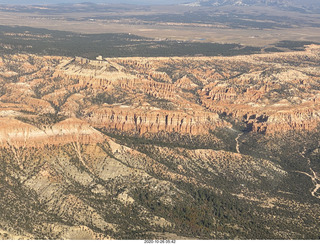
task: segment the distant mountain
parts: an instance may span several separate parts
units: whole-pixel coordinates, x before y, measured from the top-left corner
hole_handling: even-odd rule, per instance
[[[186,2],[189,2],[186,0],[83,0],[85,1],[79,0],[29,0],[0,0],[0,4],[4,4],[23,5],[41,5],[46,4],[44,5],[51,4],[59,4],[63,3],[68,4],[85,2],[94,3],[115,4],[128,4],[147,5],[158,4],[156,5],[163,4],[178,4]]]
[[[287,10],[303,12],[310,11],[319,11],[320,9],[320,1],[316,0],[261,0],[198,0],[196,1],[188,4],[186,5],[193,6],[272,6]]]
[[[92,3],[117,4],[126,4],[149,5],[154,5],[177,4],[181,4],[191,6],[226,6],[230,5],[235,6],[274,6],[284,8],[291,10],[306,11],[312,11],[320,9],[320,0],[193,0],[195,1],[189,0],[83,0],[85,1],[79,0],[23,0],[0,0],[0,4],[26,5],[36,5],[64,3],[68,4],[86,2]]]

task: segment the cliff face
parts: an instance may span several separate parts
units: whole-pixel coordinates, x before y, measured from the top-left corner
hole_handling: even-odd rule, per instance
[[[157,133],[161,131],[170,132],[176,132],[184,134],[199,135],[209,133],[209,130],[213,130],[218,127],[229,126],[228,123],[220,120],[218,115],[207,112],[198,113],[196,112],[190,113],[166,111],[157,109],[146,111],[131,108],[131,107],[122,106],[110,108],[111,107],[93,108],[85,112],[84,118],[89,122],[95,126],[110,129],[114,129],[122,131],[131,131],[140,133],[141,135],[147,132],[152,133]]]
[[[53,145],[63,145],[74,142],[85,144],[93,144],[98,143],[104,141],[104,138],[102,134],[94,129],[88,124],[80,120],[76,119],[68,119],[60,122],[54,125],[50,128],[42,129],[42,130],[36,127],[26,123],[17,120],[12,118],[0,118],[0,147],[14,147],[18,148],[20,147],[24,148],[33,147],[41,147]]]
[[[78,57],[74,59],[61,57],[41,57],[30,55],[3,56],[0,65],[1,72],[0,115],[3,119],[14,118],[17,127],[32,131],[32,137],[51,137],[47,140],[63,141],[61,131],[70,137],[72,133],[77,134],[68,127],[73,123],[81,132],[81,140],[91,143],[96,132],[84,130],[79,121],[85,121],[88,126],[98,127],[103,129],[137,133],[141,135],[145,133],[174,132],[193,135],[206,135],[218,128],[231,127],[231,124],[220,118],[226,116],[235,121],[241,121],[247,124],[247,129],[255,132],[271,134],[293,130],[302,131],[314,130],[318,126],[319,120],[320,97],[319,46],[307,46],[305,51],[296,52],[232,57],[164,58],[116,58],[99,61],[94,61]],[[57,122],[68,118],[78,118],[62,124]],[[66,130],[57,130],[56,126],[66,126]],[[31,124],[37,125],[41,129],[30,128]],[[46,131],[49,125],[52,131]],[[26,122],[22,125],[18,120]],[[10,123],[3,120],[3,124]],[[2,145],[6,144],[2,139]]]
[[[319,73],[316,69],[319,58],[319,51],[311,47],[305,52],[265,55],[254,55],[247,59],[246,62],[255,61],[258,63],[253,72],[242,73],[226,80],[217,80],[206,85],[199,93],[203,105],[212,111],[237,118],[247,123],[249,128],[256,132],[261,132],[271,134],[292,130],[305,131],[312,130],[316,128],[319,122],[319,99],[320,95],[319,90]],[[303,62],[310,58],[316,64],[309,66]],[[242,57],[238,57],[240,62]],[[292,62],[292,66],[287,64]],[[286,64],[282,66],[282,62]]]

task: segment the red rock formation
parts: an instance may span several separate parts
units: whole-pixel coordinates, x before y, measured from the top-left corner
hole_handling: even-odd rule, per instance
[[[205,134],[218,127],[231,125],[219,119],[217,114],[227,115],[238,121],[243,121],[255,132],[276,133],[292,130],[311,130],[317,127],[320,118],[319,111],[320,102],[319,85],[320,80],[319,63],[320,46],[309,46],[306,51],[232,57],[162,58],[117,58],[102,60],[90,60],[78,57],[74,59],[62,57],[43,57],[32,55],[9,55],[2,58],[0,64],[1,70],[0,117],[24,117],[33,116],[41,118],[42,114],[51,114],[57,116],[77,117],[93,126],[130,132],[144,133],[173,132],[196,135]],[[83,141],[93,140],[90,136]],[[57,134],[59,138],[63,135]]]
[[[227,123],[220,120],[218,115],[207,112],[193,112],[189,114],[181,112],[177,112],[160,110],[147,111],[137,110],[133,110],[129,107],[127,108],[123,107],[113,108],[106,107],[104,108],[96,108],[86,111],[85,116],[86,121],[95,126],[110,129],[114,129],[122,131],[135,132],[142,134],[148,132],[153,133],[157,133],[161,131],[170,132],[178,132],[184,134],[189,134],[193,135],[206,134],[210,131],[218,127],[227,126],[231,126]]]
[[[184,76],[175,83],[175,86],[183,89],[191,90],[199,86],[195,84],[186,76]]]
[[[89,125],[87,123],[77,119],[68,119],[59,123],[55,124],[52,128],[48,128],[45,130],[41,130],[34,126],[11,118],[0,118],[0,147],[12,147],[12,146],[17,148],[22,147],[26,148],[29,147],[42,147],[45,145],[62,145],[70,143],[75,142],[86,144],[101,142],[104,140],[104,136],[99,132],[94,129]]]

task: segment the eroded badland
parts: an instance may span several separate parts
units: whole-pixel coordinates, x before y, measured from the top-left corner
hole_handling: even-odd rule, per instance
[[[28,54],[2,55],[0,59],[0,206],[0,239],[65,239],[200,238],[207,239],[264,238],[283,239],[319,238],[319,217],[320,151],[319,136],[320,106],[320,46],[310,45],[303,51],[228,57],[118,58],[91,60],[79,57],[41,56]]]

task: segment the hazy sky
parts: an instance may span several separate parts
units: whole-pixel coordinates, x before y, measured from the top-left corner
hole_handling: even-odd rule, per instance
[[[84,2],[99,3],[119,3],[140,4],[172,4],[187,3],[194,2],[197,0],[0,0],[0,4],[46,4],[67,3],[80,3]],[[301,4],[305,3],[309,4],[314,3],[319,4],[319,0],[289,0],[290,3],[290,1]]]
[[[120,3],[141,4],[175,4],[182,3],[191,2],[194,0],[0,0],[0,4],[45,4],[66,3],[79,3],[83,2],[100,3]]]

